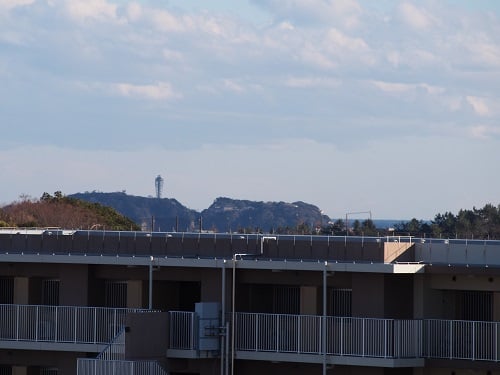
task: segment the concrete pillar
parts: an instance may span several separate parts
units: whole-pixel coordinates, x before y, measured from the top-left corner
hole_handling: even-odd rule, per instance
[[[424,276],[423,274],[418,274],[414,276],[414,282],[413,305],[413,319],[422,319],[425,317],[424,314],[425,309],[424,302],[425,291]]]
[[[300,286],[300,314],[307,315],[317,315],[317,287],[313,286]]]
[[[14,280],[14,304],[28,304],[29,302],[29,278],[27,277],[15,277]]]
[[[127,283],[127,308],[142,308],[143,294],[142,280],[128,280]]]

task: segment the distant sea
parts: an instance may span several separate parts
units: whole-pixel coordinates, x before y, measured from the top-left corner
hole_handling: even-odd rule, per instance
[[[398,224],[410,221],[411,220],[407,220],[399,219],[401,220],[389,219],[374,219],[373,221],[375,225],[376,228],[382,228],[386,229],[388,228],[392,228],[396,225],[394,224]]]

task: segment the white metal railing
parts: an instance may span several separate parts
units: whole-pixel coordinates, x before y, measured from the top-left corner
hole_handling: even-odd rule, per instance
[[[108,360],[125,360],[125,327],[123,327],[115,338],[108,345],[97,357],[97,359]]]
[[[425,343],[424,356],[430,358],[440,358],[493,361],[498,362],[500,358],[500,346],[498,341],[500,337],[500,322],[473,321],[453,320],[426,320],[424,326]]]
[[[237,312],[235,316],[235,350],[240,351],[267,352],[367,357],[378,358],[432,358],[478,360],[500,362],[500,322],[425,319],[423,320],[383,319],[323,316],[251,313]],[[170,312],[170,349],[196,349],[195,314],[186,312]],[[326,337],[326,349],[322,346],[323,324]]]
[[[198,339],[198,332],[196,319],[196,315],[194,312],[174,311],[169,312],[170,329],[169,346],[171,349],[194,350],[197,348]]]
[[[145,312],[150,310],[137,309],[67,306],[23,305],[1,304],[0,309],[0,340],[47,342],[84,344],[106,344],[111,342],[125,325],[125,318],[128,313]]]
[[[340,317],[327,317],[324,321],[322,316],[274,314],[236,313],[235,335],[236,350],[251,351],[265,351],[286,352],[304,354],[321,354],[325,353],[331,355],[391,358],[415,358],[421,355],[421,343],[420,334],[421,321],[413,320],[375,319]],[[325,324],[326,348],[322,346],[323,323]]]
[[[85,358],[79,358],[77,361],[77,375],[169,375],[160,365],[157,361],[137,361],[115,360],[89,359]]]

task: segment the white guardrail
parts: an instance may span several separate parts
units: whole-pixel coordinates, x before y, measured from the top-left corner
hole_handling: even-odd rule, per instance
[[[196,314],[194,312],[174,311],[170,311],[169,314],[170,328],[169,347],[173,349],[188,350],[197,350],[198,334]]]
[[[137,361],[115,360],[107,360],[95,359],[79,358],[77,362],[77,375],[109,375],[113,374],[126,375],[167,375],[168,373],[155,361]]]
[[[66,343],[85,344],[109,344],[125,325],[125,318],[128,313],[146,312],[150,310],[138,309],[91,307],[67,306],[23,305],[1,304],[0,309],[0,340]]]
[[[478,360],[499,362],[500,358],[500,322],[425,319],[417,320],[382,319],[301,315],[246,313],[235,313],[235,350],[240,351],[292,353],[303,354],[325,354],[322,344],[323,331],[326,335],[326,354],[338,356],[354,356],[378,358],[432,358]],[[192,350],[196,348],[196,335],[195,314],[191,312],[170,312],[170,349]]]

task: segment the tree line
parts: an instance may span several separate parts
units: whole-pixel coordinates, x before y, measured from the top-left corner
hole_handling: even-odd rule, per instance
[[[456,215],[450,212],[436,214],[433,220],[425,221],[414,218],[408,221],[402,221],[395,224],[393,228],[377,228],[374,222],[370,219],[362,221],[356,220],[348,223],[347,228],[344,220],[339,219],[326,225],[309,225],[303,222],[294,227],[280,227],[271,229],[272,233],[280,234],[301,235],[331,235],[378,236],[395,235],[406,236],[444,238],[492,239],[500,239],[500,205],[486,204],[483,208],[461,209]]]

